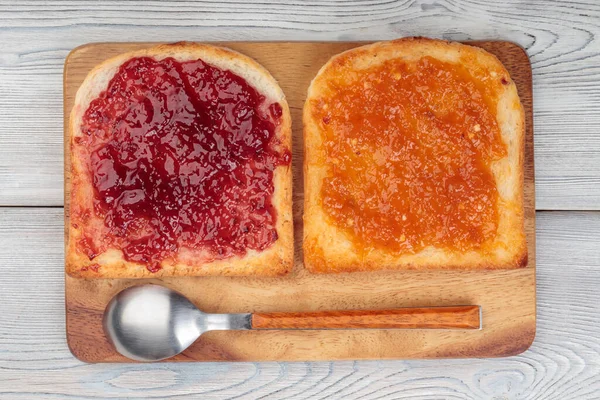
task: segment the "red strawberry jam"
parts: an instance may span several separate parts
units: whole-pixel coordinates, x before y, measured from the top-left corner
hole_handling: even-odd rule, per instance
[[[161,261],[174,257],[181,247],[205,252],[210,260],[244,255],[249,250],[263,251],[277,240],[276,211],[272,203],[274,189],[273,174],[276,167],[290,164],[290,151],[284,148],[275,136],[276,126],[281,122],[282,112],[280,103],[270,103],[241,77],[207,64],[200,60],[181,62],[168,58],[158,61],[151,58],[133,58],[121,66],[104,91],[90,105],[84,115],[81,127],[83,137],[74,144],[75,150],[86,155],[94,193],[92,214],[104,221],[103,235],[85,233],[79,249],[90,257],[110,247],[121,249],[126,260],[145,264],[150,271],[159,271]]]

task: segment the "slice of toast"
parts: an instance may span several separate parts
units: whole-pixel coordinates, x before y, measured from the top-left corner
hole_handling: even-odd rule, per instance
[[[292,269],[293,247],[291,166],[291,119],[288,104],[279,85],[266,69],[250,58],[229,49],[195,43],[175,43],[123,54],[105,61],[90,72],[78,90],[70,118],[70,164],[66,169],[69,173],[70,209],[66,255],[66,272],[72,276],[86,278],[139,278],[173,276],[232,275],[281,275]],[[163,94],[169,96],[164,105],[172,113],[165,117],[156,107],[143,117],[152,131],[135,133],[136,144],[143,143],[145,136],[164,135],[153,143],[175,143],[173,153],[182,156],[175,163],[191,162],[199,153],[221,154],[218,167],[208,164],[197,168],[198,174],[182,176],[181,169],[165,164],[166,177],[153,172],[154,164],[163,154],[148,156],[136,154],[144,159],[144,173],[153,178],[137,186],[135,193],[145,199],[144,211],[138,211],[135,218],[117,224],[111,208],[105,205],[116,202],[100,189],[106,182],[105,165],[96,161],[98,152],[112,140],[111,145],[125,151],[118,139],[124,123],[130,133],[141,127],[131,120],[148,110],[135,106]],[[166,137],[181,128],[189,130],[195,127],[194,135],[205,135],[204,121],[212,121],[220,136],[195,140],[193,150],[180,154],[176,139]],[[221,180],[210,183],[212,192],[234,193],[220,205],[231,213],[226,221],[220,214],[207,216],[219,207],[198,207],[204,200],[198,191],[207,189],[205,181],[218,173]],[[151,199],[153,191],[164,190],[164,185],[172,183],[174,188],[183,178],[194,195],[192,204],[180,201],[182,186],[160,196],[173,198],[160,212]],[[254,127],[271,127],[271,134],[253,154],[248,148],[253,145],[244,133],[250,120]],[[127,160],[133,169],[113,174],[116,179],[129,179],[143,161]],[[95,112],[93,121],[102,121],[102,129],[90,129],[86,122],[90,112]],[[252,110],[240,109],[240,101],[253,96],[256,102]],[[153,122],[160,117],[168,127],[158,133]],[[169,228],[168,224],[179,224],[167,237],[156,231]],[[160,252],[150,253],[152,246],[162,243],[158,239],[168,240]],[[214,83],[210,88],[201,76],[203,67]],[[216,101],[198,104],[210,90]],[[128,87],[126,73],[135,75],[138,82]],[[90,108],[100,100],[110,105],[95,111]],[[239,126],[228,130],[226,123],[235,124],[227,119],[239,121]],[[187,71],[197,59],[206,67],[195,65],[196,71]],[[137,60],[147,60],[138,66],[122,67]],[[151,65],[154,72],[145,74],[145,64]],[[137,113],[129,121],[123,115],[128,112]],[[152,81],[153,73],[161,78],[160,84]],[[229,162],[236,162],[237,167],[227,170]],[[218,115],[219,110],[229,110],[225,117]],[[248,85],[251,89],[240,89],[240,82]],[[120,209],[119,218],[129,215]],[[188,92],[195,95],[184,99]],[[251,180],[260,175],[262,180]],[[137,243],[144,248],[132,247]],[[249,187],[258,183],[261,187]]]
[[[523,201],[524,114],[514,82],[498,59],[482,49],[457,43],[419,38],[407,38],[359,47],[334,56],[321,69],[310,85],[304,108],[304,265],[313,273],[327,273],[393,269],[412,270],[447,269],[465,270],[517,268],[527,264]]]

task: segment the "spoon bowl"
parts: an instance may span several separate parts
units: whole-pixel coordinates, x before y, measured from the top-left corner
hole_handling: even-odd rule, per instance
[[[175,356],[189,347],[200,335],[209,330],[242,329],[249,329],[249,322],[250,314],[207,314],[202,312],[184,296],[177,292],[168,288],[157,285],[142,285],[128,288],[117,294],[109,303],[106,309],[103,320],[103,327],[106,335],[119,353],[131,359],[142,361],[157,361]]]

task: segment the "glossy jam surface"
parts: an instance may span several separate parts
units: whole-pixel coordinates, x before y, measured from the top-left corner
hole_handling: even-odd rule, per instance
[[[109,247],[121,249],[126,260],[145,264],[150,271],[158,271],[161,261],[174,257],[181,247],[204,251],[209,259],[221,259],[236,255],[244,255],[249,250],[264,250],[277,240],[276,211],[272,203],[274,188],[273,178],[275,167],[290,164],[290,152],[281,145],[275,136],[276,126],[281,123],[282,109],[278,103],[271,104],[241,77],[199,61],[179,62],[171,58],[158,61],[150,58],[134,58],[123,64],[108,85],[107,90],[91,103],[84,115],[81,129],[82,135],[73,145],[87,155],[87,164],[94,192],[93,207],[88,212],[103,220],[102,232],[85,233],[77,247],[91,259]]]
[[[322,206],[335,224],[348,232],[359,249],[381,248],[401,254],[417,252],[428,245],[462,251],[477,248],[495,236],[498,223],[497,203],[498,194],[490,163],[507,155],[495,117],[500,77],[496,72],[484,71],[470,72],[460,65],[450,64],[425,57],[411,64],[398,60],[392,60],[363,71],[342,71],[327,87],[323,96],[313,103],[315,114],[325,133],[324,142],[328,172],[321,190]]]

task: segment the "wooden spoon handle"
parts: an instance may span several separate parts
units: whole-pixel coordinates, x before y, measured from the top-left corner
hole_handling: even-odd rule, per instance
[[[385,310],[320,311],[316,312],[299,312],[289,313],[281,312],[252,314],[252,329],[383,329],[406,328],[431,329],[481,329],[480,306],[450,306],[448,307],[405,308]]]

